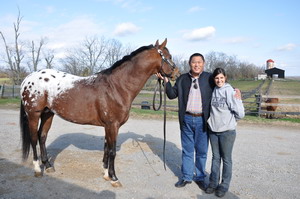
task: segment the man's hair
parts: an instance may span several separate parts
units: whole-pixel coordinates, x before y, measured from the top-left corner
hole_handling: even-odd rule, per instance
[[[205,63],[205,61],[204,56],[202,54],[198,53],[195,53],[191,55],[189,59],[189,64],[190,64],[193,57],[200,56]]]

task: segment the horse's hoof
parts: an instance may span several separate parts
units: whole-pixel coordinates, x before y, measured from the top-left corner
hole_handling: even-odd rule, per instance
[[[111,185],[114,187],[122,187],[122,184],[118,181],[111,181]]]
[[[34,176],[37,177],[42,177],[43,176],[42,172],[34,172]]]
[[[55,172],[55,171],[54,167],[48,167],[50,168],[46,168],[45,170],[47,173],[51,173]]]
[[[104,175],[103,178],[107,181],[111,181],[111,178],[108,176]]]

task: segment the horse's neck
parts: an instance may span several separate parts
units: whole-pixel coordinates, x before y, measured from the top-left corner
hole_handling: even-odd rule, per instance
[[[117,79],[119,77],[124,77],[120,79],[120,80],[124,81],[121,83],[125,85],[121,87],[125,90],[128,90],[127,94],[132,94],[132,98],[136,97],[136,96],[142,89],[147,81],[153,73],[158,64],[157,60],[147,60],[142,56],[138,57],[133,64],[126,64],[126,66],[122,67],[111,76],[112,80],[114,75]],[[138,63],[143,63],[141,64]]]

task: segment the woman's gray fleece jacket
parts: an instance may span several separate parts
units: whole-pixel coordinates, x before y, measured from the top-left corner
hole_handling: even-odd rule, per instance
[[[232,130],[236,129],[237,121],[245,116],[243,103],[241,102],[243,101],[234,97],[235,92],[231,85],[227,83],[226,83],[221,87],[220,88],[216,86],[212,94],[211,107],[210,116],[208,120],[209,128],[214,132],[223,132],[228,130]]]

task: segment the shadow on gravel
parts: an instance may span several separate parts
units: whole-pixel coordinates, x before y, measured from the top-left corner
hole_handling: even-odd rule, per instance
[[[105,198],[116,199],[116,194],[108,190],[104,190],[98,193],[81,187],[76,185],[72,184],[53,178],[49,176],[45,176],[42,178],[37,178],[32,175],[32,170],[25,167],[21,165],[11,162],[4,158],[0,158],[0,198],[58,198],[62,199],[69,198]]]
[[[47,146],[47,150],[51,157],[51,162],[55,165],[55,160],[60,153],[64,150],[71,145],[75,146],[77,148],[85,150],[90,150],[103,151],[104,145],[104,136],[96,136],[83,133],[71,133],[65,134],[60,136]],[[148,134],[146,136],[142,136],[132,132],[127,132],[125,133],[121,133],[118,135],[117,146],[117,152],[121,149],[123,143],[130,139],[140,142],[146,143],[155,155],[157,155],[163,163],[163,139],[154,137]],[[173,172],[175,176],[179,177],[180,173],[181,157],[181,150],[174,143],[166,141],[166,166]]]
[[[204,195],[199,195],[195,196],[198,198],[196,199],[213,199],[220,198],[214,195],[216,194],[206,194]],[[233,194],[234,193],[228,192],[227,192],[224,197],[221,198],[224,199],[240,199],[240,198]]]

